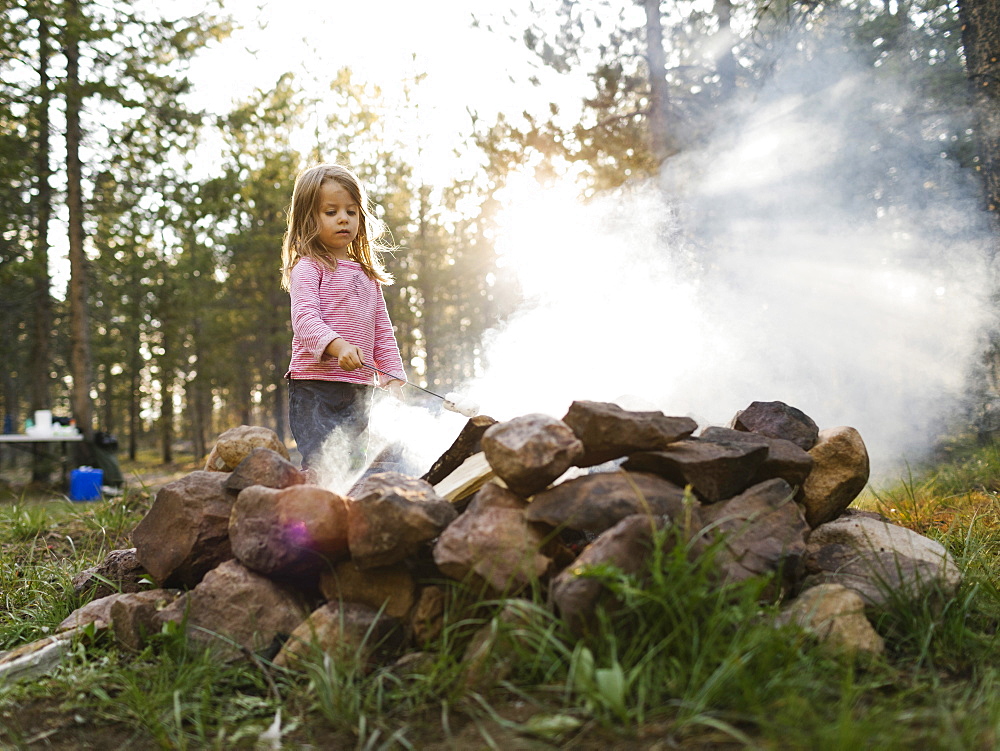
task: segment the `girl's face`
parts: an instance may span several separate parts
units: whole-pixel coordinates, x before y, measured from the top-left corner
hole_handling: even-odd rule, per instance
[[[328,251],[338,260],[348,260],[348,248],[356,238],[359,231],[361,210],[348,191],[335,180],[329,180],[320,186],[317,204],[317,219],[319,226],[319,240]]]

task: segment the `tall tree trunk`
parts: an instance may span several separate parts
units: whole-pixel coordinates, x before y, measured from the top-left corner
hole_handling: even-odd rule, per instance
[[[733,51],[733,45],[736,37],[732,30],[732,0],[715,0],[715,13],[717,17],[719,26],[717,37],[720,49],[716,69],[720,79],[719,88],[722,99],[727,102],[735,93],[738,66]]]
[[[977,123],[976,135],[980,171],[984,182],[986,207],[996,217],[1000,211],[1000,61],[1000,0],[961,0],[959,6],[968,77],[974,86]]]
[[[175,413],[174,402],[174,380],[172,372],[164,367],[161,377],[161,455],[163,464],[170,464],[173,460],[172,450],[173,446]]]
[[[51,367],[50,342],[52,334],[52,320],[51,281],[48,267],[49,259],[48,226],[51,218],[52,206],[49,105],[51,98],[49,67],[51,52],[48,20],[43,11],[38,20],[39,65],[38,70],[39,86],[37,150],[35,166],[37,186],[35,244],[33,258],[36,268],[34,276],[34,330],[32,338],[30,355],[31,409],[37,410],[50,408],[50,373]]]
[[[659,163],[677,151],[668,126],[669,96],[666,77],[666,58],[663,45],[663,32],[660,8],[660,0],[643,0],[646,19],[646,56],[649,79],[650,93],[648,121],[649,125],[649,145],[650,151]]]
[[[82,139],[81,118],[83,99],[79,75],[79,38],[82,22],[79,0],[66,0],[66,38],[65,47],[67,84],[66,101],[67,199],[68,210],[70,275],[69,291],[70,327],[70,368],[73,382],[71,395],[72,411],[78,427],[88,441],[93,439],[91,388],[91,362],[88,307],[87,260],[84,247],[84,212],[82,192],[82,167],[80,157],[80,147]]]

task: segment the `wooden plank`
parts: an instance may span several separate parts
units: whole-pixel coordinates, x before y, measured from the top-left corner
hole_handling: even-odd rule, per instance
[[[443,481],[460,467],[464,461],[473,455],[481,451],[481,439],[486,430],[497,422],[493,418],[483,415],[479,415],[468,420],[456,439],[449,449],[439,457],[429,471],[421,478],[433,485]]]
[[[483,452],[479,452],[469,457],[454,471],[433,487],[438,495],[454,503],[462,500],[472,495],[488,482],[492,481],[502,484],[487,461]]]

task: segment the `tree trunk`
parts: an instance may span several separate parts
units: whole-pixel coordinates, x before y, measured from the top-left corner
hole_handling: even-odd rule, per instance
[[[79,37],[82,21],[79,0],[67,0],[66,37],[65,47],[67,84],[66,101],[67,195],[69,238],[70,280],[69,287],[70,331],[70,368],[73,382],[71,396],[72,410],[77,426],[89,442],[93,437],[91,390],[91,373],[87,281],[88,265],[84,247],[84,213],[82,193],[82,169],[80,157],[80,147],[82,139],[81,118],[83,99],[79,76]]]
[[[723,101],[727,101],[735,94],[738,65],[733,52],[733,45],[736,38],[731,28],[732,20],[732,0],[715,0],[715,13],[718,19],[719,28],[717,34],[717,38],[720,50],[716,66],[716,70],[719,76],[719,91]]]
[[[668,127],[669,96],[666,77],[666,58],[663,45],[663,32],[660,8],[660,0],[643,0],[646,19],[646,56],[649,79],[650,92],[648,122],[649,126],[649,150],[659,163],[677,151]]]
[[[49,105],[51,98],[49,70],[49,60],[51,53],[48,19],[42,13],[38,19],[39,77],[38,129],[36,163],[36,182],[37,186],[35,244],[33,258],[36,268],[34,275],[34,327],[30,356],[31,410],[50,409],[50,386],[52,319],[51,280],[48,268],[49,259],[48,226],[51,218],[52,206]]]
[[[961,0],[959,6],[968,77],[974,86],[977,124],[976,132],[979,167],[984,183],[986,208],[996,216],[1000,205],[1000,61],[1000,0]]]

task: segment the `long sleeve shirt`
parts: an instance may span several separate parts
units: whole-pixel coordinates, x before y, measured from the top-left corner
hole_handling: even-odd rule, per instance
[[[297,262],[290,275],[291,317],[293,331],[292,354],[287,377],[294,379],[308,379],[368,384],[373,383],[373,371],[364,367],[351,371],[341,370],[336,359],[325,354],[326,347],[339,336],[362,350],[365,363],[405,381],[405,373],[380,284],[366,275],[360,264],[349,260],[338,260],[336,270],[332,271],[313,259],[305,257]],[[384,385],[388,378],[379,375],[377,381]]]

